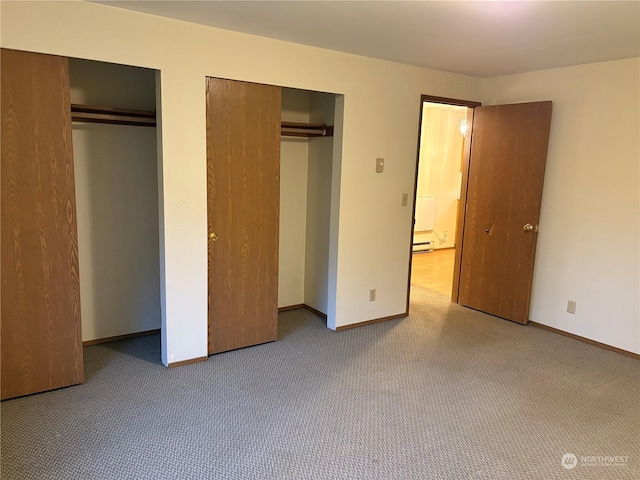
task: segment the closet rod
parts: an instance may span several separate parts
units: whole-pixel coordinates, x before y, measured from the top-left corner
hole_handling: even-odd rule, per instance
[[[71,104],[71,115],[72,121],[82,122],[114,124],[155,127],[156,123],[155,112],[151,111],[120,109],[75,104]]]
[[[281,136],[306,137],[318,137],[333,136],[333,127],[322,124],[310,124],[291,122],[281,122]]]
[[[156,113],[152,111],[133,110],[75,104],[71,104],[71,113],[72,121],[81,122],[115,124],[156,127]],[[292,122],[281,122],[281,135],[295,137],[326,137],[333,136],[333,126],[328,126],[324,124],[311,124]]]

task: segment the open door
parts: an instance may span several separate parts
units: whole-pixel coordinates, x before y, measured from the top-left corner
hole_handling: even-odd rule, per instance
[[[459,284],[459,304],[523,324],[528,322],[537,234],[552,107],[552,102],[544,102],[478,107],[474,111],[470,158]]]
[[[74,171],[72,151],[68,67],[68,59],[61,57],[2,49],[1,104],[1,348],[2,371],[1,392],[2,399],[25,395],[81,383],[83,379],[83,359],[80,314],[80,297]]]
[[[273,341],[277,339],[278,266],[280,161],[281,87],[212,78],[207,78],[207,163],[209,240],[208,255],[208,326],[208,353],[212,354]]]

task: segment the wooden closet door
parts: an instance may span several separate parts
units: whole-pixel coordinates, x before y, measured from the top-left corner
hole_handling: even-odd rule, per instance
[[[277,308],[278,264],[281,91],[278,87],[212,78],[208,78],[207,91],[207,159],[209,243],[208,252],[208,294],[209,310],[208,350],[211,354],[277,340]]]
[[[2,49],[1,54],[1,257],[1,395],[4,399],[81,383],[83,379],[83,370],[74,171],[72,152],[68,65],[67,58]]]

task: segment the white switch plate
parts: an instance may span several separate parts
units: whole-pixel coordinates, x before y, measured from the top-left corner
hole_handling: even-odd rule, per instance
[[[571,314],[575,314],[576,310],[576,302],[572,300],[568,300],[567,305],[567,312]]]
[[[381,157],[377,158],[376,159],[376,173],[383,173],[384,169],[384,158],[379,158]]]
[[[401,207],[402,206],[407,206],[408,204],[408,193],[402,193]]]
[[[370,289],[369,292],[369,301],[372,302],[376,300],[376,289]]]

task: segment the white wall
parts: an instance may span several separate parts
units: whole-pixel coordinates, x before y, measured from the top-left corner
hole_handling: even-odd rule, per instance
[[[206,205],[205,76],[212,76],[342,94],[336,105],[338,133],[334,139],[334,158],[331,209],[328,326],[332,328],[405,312],[411,215],[410,208],[400,206],[401,192],[413,193],[417,131],[421,94],[476,100],[482,97],[482,80],[206,27],[106,6],[75,2],[2,2],[0,41],[4,47],[160,69],[161,128],[160,210],[163,317],[163,363],[171,363],[207,355],[207,224]],[[386,157],[385,174],[375,174],[375,157]],[[368,302],[368,289],[377,287],[377,301]]]
[[[640,167],[640,88],[640,59],[632,59],[563,68],[489,79],[485,83],[484,104],[494,104],[546,100],[554,101],[541,213],[530,320],[632,352],[640,353],[640,192],[639,183]],[[568,299],[577,301],[576,315],[567,314],[566,309]]]
[[[159,271],[156,128],[88,123],[72,123],[78,227],[82,332],[83,341],[99,339],[160,328],[160,276]],[[80,60],[70,59],[71,103],[146,110],[155,110],[155,71]]]
[[[280,187],[280,219],[278,308],[304,304],[305,272],[305,245],[307,214],[306,202],[309,143],[306,138],[296,137],[282,137],[280,167],[281,172]],[[305,91],[285,88],[282,92],[282,121],[309,123],[309,92]]]

